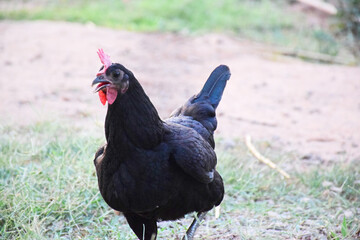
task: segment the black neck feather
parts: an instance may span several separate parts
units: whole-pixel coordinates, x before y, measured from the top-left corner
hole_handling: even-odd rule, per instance
[[[118,96],[114,103],[108,106],[108,109],[105,124],[105,132],[108,145],[114,144],[114,147],[121,147],[125,148],[130,147],[135,147],[139,148],[150,149],[158,145],[162,141],[163,129],[163,123],[159,117],[157,111],[146,94],[138,81],[135,78],[131,79],[129,88],[125,94],[118,94]]]

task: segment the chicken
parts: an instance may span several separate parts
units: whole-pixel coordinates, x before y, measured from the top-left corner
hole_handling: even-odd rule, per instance
[[[178,219],[191,212],[198,213],[183,239],[192,239],[196,230],[207,211],[220,204],[224,195],[223,181],[220,175],[215,169],[217,160],[214,150],[215,145],[213,136],[217,123],[215,111],[221,99],[227,81],[230,77],[230,72],[227,66],[221,65],[213,71],[200,93],[190,98],[185,104],[174,111],[168,119],[161,120],[155,108],[132,72],[120,64],[111,62],[110,58],[100,49],[98,54],[103,65],[92,84],[96,86],[95,92],[99,93],[100,100],[104,104],[108,101],[108,107],[105,122],[105,135],[107,143],[96,152],[94,162],[98,179],[98,184],[102,197],[110,207],[123,213],[129,225],[139,239],[156,239],[158,221]]]

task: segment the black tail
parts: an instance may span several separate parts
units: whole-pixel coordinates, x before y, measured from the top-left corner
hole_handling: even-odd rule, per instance
[[[222,97],[227,81],[228,80],[229,80],[231,75],[230,70],[226,65],[220,65],[212,72],[203,87],[199,94],[197,95],[193,101],[193,103],[195,103],[201,101],[205,99],[209,99],[212,106],[216,109]]]
[[[215,111],[222,97],[227,80],[229,80],[230,76],[230,71],[228,67],[224,65],[220,65],[211,73],[208,79],[204,85],[201,91],[196,95],[192,97],[182,106],[175,110],[167,121],[177,123],[188,127],[193,128],[197,131],[210,143],[213,148],[215,144],[214,142],[213,134],[217,127],[216,111]],[[208,131],[203,131],[204,129],[194,124],[193,120],[195,120],[202,124]],[[186,118],[175,118],[181,116],[188,116],[192,119]]]

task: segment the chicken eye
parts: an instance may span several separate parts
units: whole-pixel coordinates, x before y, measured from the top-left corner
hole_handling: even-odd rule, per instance
[[[103,66],[98,70],[100,71],[104,69],[104,66]]]
[[[118,78],[121,74],[120,70],[116,70],[113,74],[114,79],[115,78]]]

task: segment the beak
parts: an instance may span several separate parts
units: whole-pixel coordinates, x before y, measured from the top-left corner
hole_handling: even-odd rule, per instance
[[[91,86],[94,86],[95,84],[102,83],[110,83],[110,81],[106,80],[103,75],[99,75],[101,76],[96,77],[93,81]]]
[[[93,86],[97,84],[98,84],[98,85],[94,91],[95,92],[97,92],[105,88],[111,84],[111,82],[109,80],[105,79],[104,75],[100,75],[95,79],[93,80],[92,85]]]

